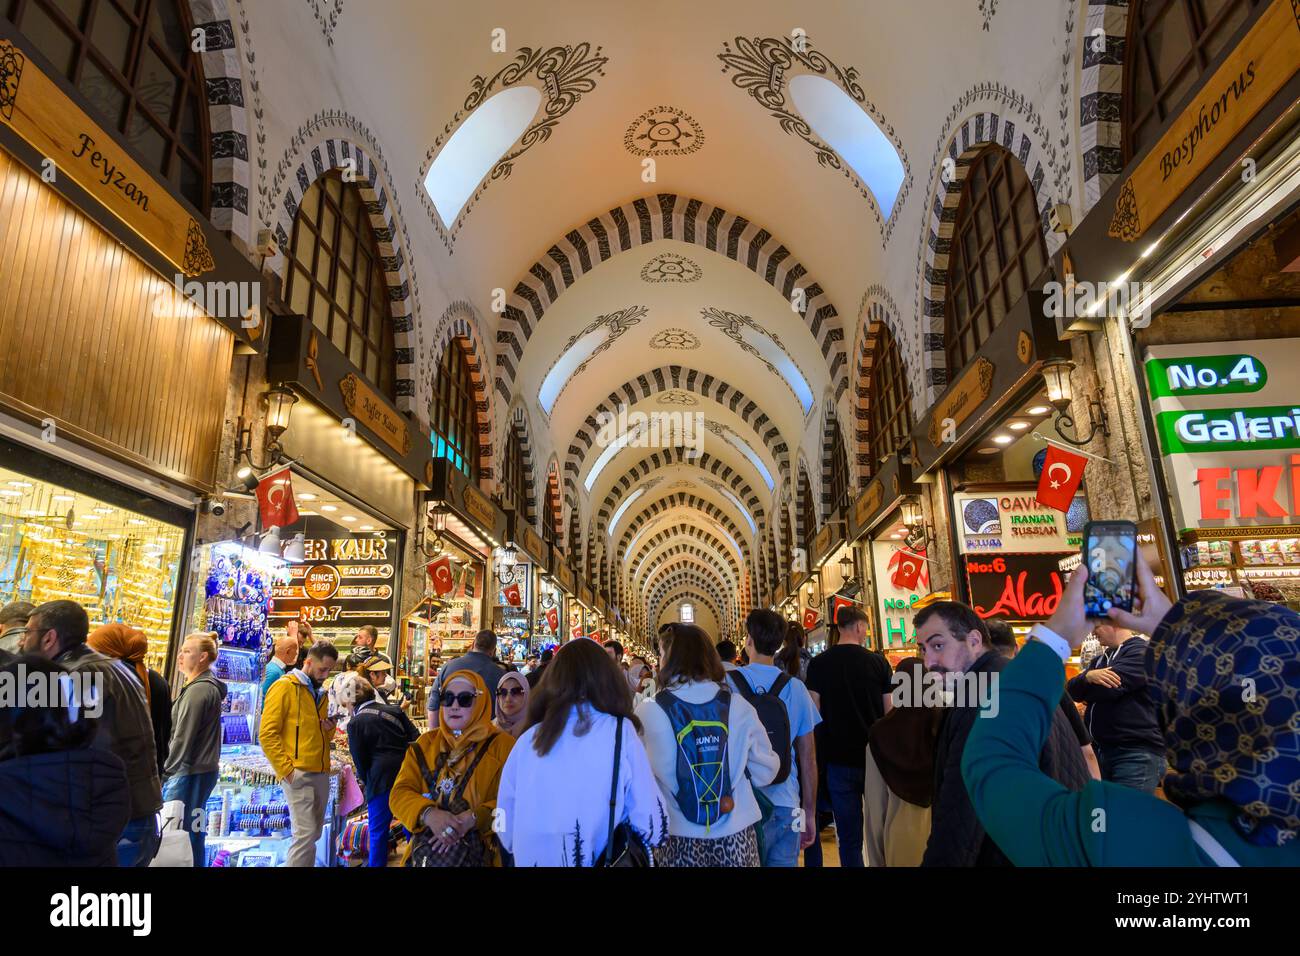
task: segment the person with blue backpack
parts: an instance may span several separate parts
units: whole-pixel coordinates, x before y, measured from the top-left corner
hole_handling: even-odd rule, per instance
[[[797,867],[800,850],[808,847],[816,837],[815,815],[816,811],[817,773],[813,728],[822,721],[804,683],[774,663],[774,658],[785,642],[786,622],[776,611],[755,608],[745,619],[747,638],[745,649],[752,662],[727,674],[734,688],[754,707],[781,762],[773,782],[757,791],[764,814],[760,830],[760,854],[763,867]]]
[[[642,725],[642,739],[669,814],[669,836],[655,856],[657,866],[680,867],[719,866],[760,866],[758,827],[763,814],[754,790],[772,784],[782,764],[754,707],[728,687],[721,660],[710,638],[699,626],[675,623],[672,632],[660,671],[657,694],[639,705],[635,713]]]

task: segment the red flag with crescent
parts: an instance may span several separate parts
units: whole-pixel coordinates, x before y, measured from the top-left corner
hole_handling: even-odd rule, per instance
[[[898,560],[891,579],[893,586],[905,590],[910,590],[915,588],[920,577],[926,560],[920,555],[904,551],[900,551],[895,554]]]
[[[552,634],[558,633],[558,609],[551,608],[546,611],[546,622]]]
[[[1086,458],[1050,444],[1045,457],[1035,499],[1044,506],[1064,512],[1069,509],[1083,476],[1087,462]]]
[[[508,606],[518,607],[522,605],[522,597],[518,583],[511,583],[502,589],[502,593]]]
[[[802,622],[804,630],[811,630],[817,626],[819,619],[819,614],[817,610],[813,608],[807,608],[804,613]]]
[[[256,491],[262,525],[267,529],[274,527],[289,525],[299,520],[299,514],[292,489],[290,468],[286,467],[259,480]]]
[[[571,633],[572,638],[576,639],[584,637],[584,628],[580,625],[572,628]]]
[[[454,581],[449,556],[443,555],[426,566],[426,570],[430,577],[434,588],[439,596],[444,596],[452,591],[454,587]]]
[[[850,599],[837,594],[832,598],[831,615],[830,620],[834,623],[838,624],[838,616],[841,609],[854,606],[854,602]]]

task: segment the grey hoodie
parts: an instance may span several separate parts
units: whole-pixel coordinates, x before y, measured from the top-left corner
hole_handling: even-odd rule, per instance
[[[173,705],[172,716],[172,731],[168,759],[165,771],[166,777],[217,772],[222,738],[222,705],[228,688],[208,670],[201,675],[189,681],[181,688]]]

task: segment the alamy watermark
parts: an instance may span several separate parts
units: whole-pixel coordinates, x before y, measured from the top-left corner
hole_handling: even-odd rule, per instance
[[[71,723],[83,717],[97,719],[103,713],[103,674],[93,671],[79,671],[65,672],[38,670],[29,672],[25,664],[20,662],[14,668],[0,671],[0,709],[35,708],[58,708],[67,710]]]
[[[1069,280],[1066,284],[1053,280],[1043,285],[1046,296],[1043,307],[1045,316],[1055,319],[1095,319],[1128,317],[1136,320],[1139,316],[1148,324],[1151,317],[1150,305],[1153,299],[1151,284],[1143,282],[1094,282]]]
[[[704,416],[702,412],[664,411],[632,411],[621,405],[617,413],[602,411],[597,416],[598,428],[594,443],[603,448],[611,447],[654,448],[687,447],[690,458],[698,458],[703,452],[704,436],[707,430]]]
[[[999,674],[995,672],[944,672],[927,671],[917,679],[908,671],[896,671],[891,678],[891,700],[894,707],[979,707],[981,717],[996,717],[1000,711],[999,694]]]
[[[173,275],[173,286],[161,288],[154,299],[152,309],[155,318],[178,318],[182,314],[177,310],[180,300],[187,300],[204,313],[216,319],[239,320],[242,328],[251,329],[261,326],[261,283],[257,281],[204,281],[189,279],[180,273]]]

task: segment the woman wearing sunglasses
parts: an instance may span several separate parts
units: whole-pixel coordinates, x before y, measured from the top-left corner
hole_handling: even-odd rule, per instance
[[[439,702],[439,726],[423,734],[408,750],[389,799],[393,813],[415,836],[426,830],[434,855],[445,855],[448,860],[468,859],[467,865],[479,865],[479,853],[465,851],[480,840],[486,849],[481,865],[498,865],[497,845],[492,833],[492,818],[502,769],[514,743],[513,735],[501,732],[491,723],[492,699],[480,675],[468,669],[456,672],[443,686]],[[416,840],[407,848],[408,859]]]
[[[517,739],[527,725],[527,714],[530,688],[525,676],[515,671],[507,671],[500,679],[496,688],[496,708],[497,716],[493,723],[500,730],[508,734]]]

